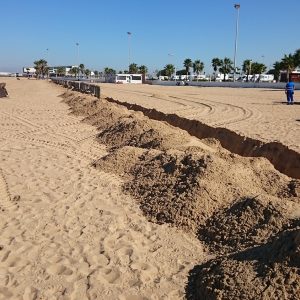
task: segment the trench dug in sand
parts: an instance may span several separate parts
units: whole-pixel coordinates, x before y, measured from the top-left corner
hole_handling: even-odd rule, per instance
[[[96,100],[95,98],[68,91],[61,96],[71,108],[73,114],[86,116],[84,121],[97,127],[99,131],[98,140],[108,146],[109,154],[93,163],[94,167],[122,176],[124,180],[123,189],[137,200],[142,210],[149,220],[159,223],[168,223],[198,236],[215,258],[191,270],[186,290],[187,299],[294,299],[300,292],[300,206],[300,182],[277,171],[268,159],[260,157],[242,157],[222,147],[220,141],[215,138],[204,138],[200,140],[191,136],[187,132],[160,121],[152,120],[140,112],[129,111],[122,106],[111,103],[104,99]]]

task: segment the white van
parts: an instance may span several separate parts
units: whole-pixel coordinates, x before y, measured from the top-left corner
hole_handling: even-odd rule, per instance
[[[116,74],[115,77],[115,83],[127,84],[128,83],[134,83],[132,84],[142,83],[142,74]]]

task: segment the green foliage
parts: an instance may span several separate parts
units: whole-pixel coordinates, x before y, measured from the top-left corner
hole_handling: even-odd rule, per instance
[[[116,73],[116,71],[114,69],[107,67],[104,69],[104,74],[107,75],[115,75]]]
[[[138,68],[137,64],[133,63],[129,65],[129,73],[134,74],[138,73]]]
[[[41,60],[34,61],[34,66],[36,70],[37,79],[38,78],[44,77],[47,73],[48,75],[48,69],[49,69],[47,65],[47,61],[43,59],[39,59]]]
[[[148,68],[144,65],[142,65],[138,67],[138,73],[145,74],[148,72]]]
[[[61,66],[57,68],[57,75],[60,76],[65,76],[66,72],[66,68]]]
[[[186,72],[187,76],[188,74],[189,68],[193,66],[193,63],[191,59],[190,58],[186,58],[188,59],[185,59],[183,64],[185,68]]]
[[[222,60],[218,58],[213,58],[212,61],[211,61],[214,72],[217,72],[222,63]]]
[[[253,62],[252,64],[251,71],[252,69],[252,74],[261,74],[265,72],[267,68],[266,65],[262,64],[264,63]]]
[[[193,69],[195,73],[199,75],[203,70],[204,68],[204,63],[199,60],[195,60],[193,64]]]
[[[220,72],[224,74],[224,81],[226,81],[226,75],[230,73],[234,68],[233,67],[233,62],[227,57],[226,57],[222,60],[220,60],[220,69],[219,67]]]
[[[167,64],[164,69],[165,73],[164,77],[165,76],[171,77],[171,75],[175,72],[175,68],[174,65],[170,64]]]

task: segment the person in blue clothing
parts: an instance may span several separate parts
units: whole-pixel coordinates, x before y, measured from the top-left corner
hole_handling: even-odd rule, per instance
[[[294,94],[295,85],[293,81],[291,80],[293,79],[289,79],[289,82],[286,84],[285,91],[287,98],[287,102],[288,106],[290,104],[292,105],[294,102],[293,96]]]

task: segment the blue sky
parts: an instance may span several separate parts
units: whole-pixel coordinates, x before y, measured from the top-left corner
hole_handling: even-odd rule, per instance
[[[132,62],[146,65],[150,71],[163,68],[167,63],[175,64],[177,68],[182,68],[184,58],[199,59],[204,62],[206,72],[212,72],[210,62],[213,57],[229,57],[233,60],[234,53],[235,25],[237,12],[234,8],[234,3],[241,3],[240,14],[237,65],[247,58],[265,63],[268,67],[288,53],[292,53],[300,47],[300,33],[299,29],[300,13],[300,0],[242,0],[238,1],[224,0],[207,1],[203,0],[160,0],[144,1],[138,0],[114,1],[90,0],[81,1],[75,0],[0,0],[1,12],[0,71],[21,71],[22,67],[32,65],[34,60],[45,58],[50,65],[77,65],[77,51],[76,42],[79,42],[79,61],[94,70],[102,70],[105,66],[124,71],[128,65],[128,40],[127,31],[132,32],[130,45]],[[167,54],[172,52],[173,56]]]

